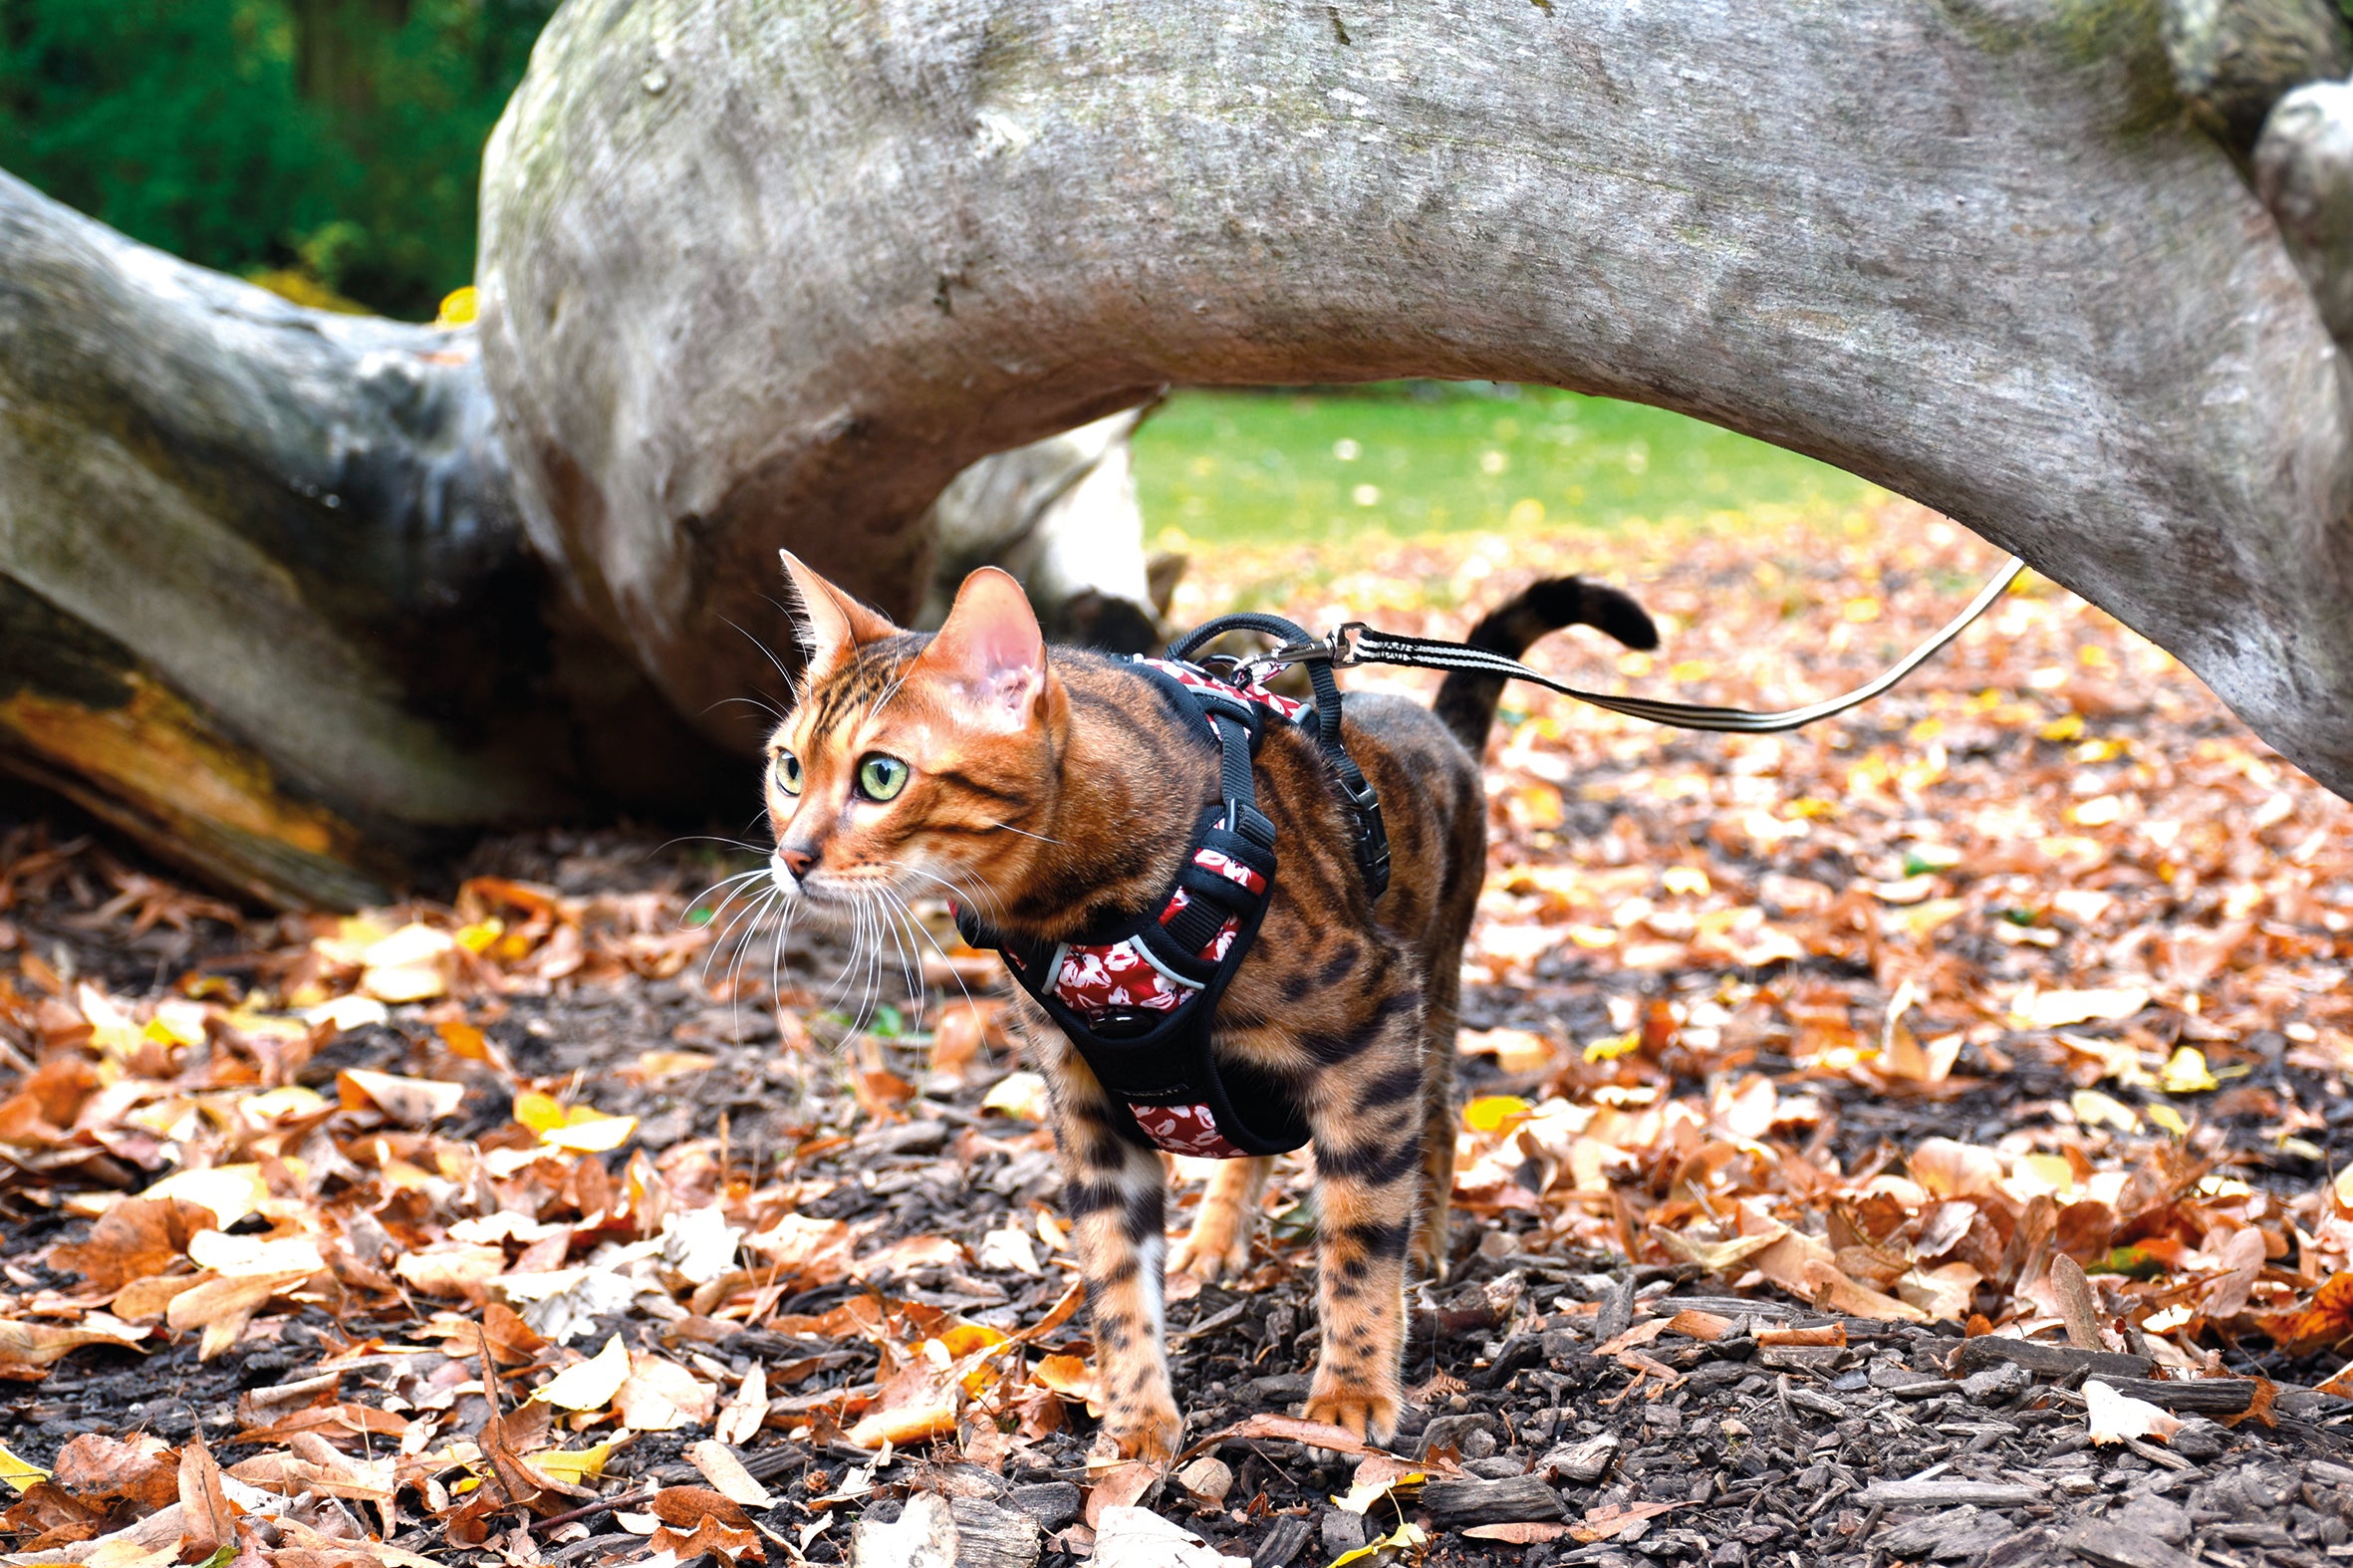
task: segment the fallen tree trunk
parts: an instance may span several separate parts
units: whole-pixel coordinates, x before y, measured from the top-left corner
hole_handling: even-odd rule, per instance
[[[706,636],[713,609],[774,638],[772,547],[787,526],[809,535],[811,564],[900,612],[926,502],[971,458],[1087,419],[1158,385],[1328,382],[1417,375],[1546,383],[1673,407],[1831,461],[1951,514],[2178,653],[2277,748],[2339,792],[2353,794],[2353,464],[2345,361],[2234,155],[2196,122],[2167,52],[2203,71],[2209,121],[2243,135],[2246,107],[2334,57],[2341,22],[2298,0],[2294,25],[2216,34],[2217,7],[2045,0],[1957,8],[1922,0],[1602,6],[1497,0],[1235,9],[1201,0],[1133,7],[1046,0],[948,0],[916,10],[694,0],[578,0],[557,16],[491,144],[483,191],[484,356],[534,542],[680,711],[725,734],[712,702],[742,687],[751,657]]]
[[[1764,0],[1739,8],[1505,3],[1235,10],[1198,0],[1142,8],[977,0],[855,12],[783,0],[576,0],[558,15],[492,143],[484,179],[481,338],[308,312],[133,245],[0,176],[0,758],[258,900],[347,904],[379,897],[453,833],[561,814],[729,798],[790,635],[775,586],[780,544],[902,618],[977,558],[1015,559],[1062,627],[1133,645],[1149,625],[1122,430],[1082,427],[1177,384],[1335,383],[1415,374],[1549,383],[1671,406],[1832,461],[1954,515],[2179,653],[2273,744],[2340,793],[2353,794],[2353,443],[2344,353],[2353,101],[2299,82],[2353,57],[2327,0],[2019,0],[1960,10],[1926,0]]]
[[[745,785],[733,758],[686,725],[573,603],[525,540],[471,329],[449,331],[316,312],[133,243],[0,173],[0,768],[61,792],[172,860],[263,904],[344,907],[385,900],[429,858],[480,829],[589,813],[732,810]],[[982,464],[935,523],[978,560],[1013,551],[1045,599],[1132,646],[1150,621],[1122,425],[1087,440],[1056,440]],[[1109,541],[1116,571],[1100,573],[1050,542],[1064,534]],[[727,696],[776,699],[781,682],[763,659]],[[902,556],[903,593],[920,593],[921,542]],[[752,651],[718,620],[701,620],[707,638]]]
[[[538,609],[546,576],[525,550],[470,336],[306,311],[232,279],[174,262],[0,177],[0,759],[226,885],[262,902],[348,904],[381,896],[435,831],[554,813],[569,803],[556,716],[535,700],[533,674],[548,662]]]

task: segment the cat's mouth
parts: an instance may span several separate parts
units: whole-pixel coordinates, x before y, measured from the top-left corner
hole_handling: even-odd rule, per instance
[[[813,868],[808,876],[795,875],[779,855],[772,852],[768,865],[769,878],[774,886],[806,914],[820,920],[847,919],[861,905],[861,890],[852,883],[828,875],[822,868]]]

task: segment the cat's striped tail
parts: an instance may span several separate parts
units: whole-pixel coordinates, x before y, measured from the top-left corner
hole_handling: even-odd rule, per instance
[[[1654,621],[1632,597],[1617,589],[1571,576],[1539,581],[1481,619],[1464,641],[1471,647],[1517,658],[1537,640],[1553,631],[1573,625],[1590,625],[1637,650],[1653,650],[1660,642]],[[1482,756],[1504,684],[1504,677],[1457,670],[1445,675],[1432,707],[1474,758]]]

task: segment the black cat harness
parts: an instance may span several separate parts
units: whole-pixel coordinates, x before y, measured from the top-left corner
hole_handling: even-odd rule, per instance
[[[1793,709],[1764,713],[1594,692],[1559,682],[1492,649],[1386,633],[1353,622],[1318,640],[1278,616],[1248,614],[1219,617],[1172,647],[1167,660],[1137,659],[1136,668],[1196,711],[1219,744],[1222,800],[1205,811],[1168,899],[1115,929],[1060,944],[1033,942],[992,931],[966,912],[957,912],[958,929],[972,946],[998,949],[1013,976],[1069,1038],[1110,1094],[1127,1105],[1143,1138],[1173,1153],[1221,1158],[1281,1154],[1308,1142],[1305,1120],[1281,1090],[1242,1064],[1217,1064],[1209,1046],[1214,1007],[1246,955],[1271,899],[1276,863],[1273,824],[1257,809],[1250,761],[1272,722],[1293,722],[1316,739],[1355,826],[1355,852],[1372,901],[1389,885],[1390,854],[1377,799],[1341,742],[1341,700],[1333,668],[1377,662],[1529,681],[1596,706],[1679,728],[1753,733],[1785,731],[1843,712],[1887,690],[1954,639],[1996,600],[2023,566],[2012,557],[1947,627],[1882,675],[1839,697]],[[1282,640],[1273,652],[1253,657],[1189,661],[1193,653],[1228,632],[1251,632]],[[1316,701],[1305,705],[1266,690],[1264,677],[1290,663],[1306,666]]]
[[[1221,799],[1198,819],[1186,857],[1165,899],[1113,928],[1053,944],[996,932],[963,909],[957,911],[958,929],[971,946],[998,950],[1011,974],[1065,1034],[1109,1093],[1128,1108],[1140,1136],[1163,1150],[1195,1157],[1237,1158],[1285,1153],[1309,1141],[1307,1122],[1280,1086],[1243,1064],[1216,1062],[1209,1045],[1216,1003],[1246,957],[1272,898],[1277,862],[1274,824],[1258,809],[1251,761],[1273,724],[1293,723],[1317,742],[1354,827],[1356,856],[1371,899],[1377,903],[1389,883],[1390,855],[1377,798],[1341,741],[1341,695],[1328,663],[1309,664],[1314,703],[1301,703],[1267,690],[1242,660],[1190,660],[1195,652],[1226,632],[1251,631],[1298,644],[1305,631],[1272,615],[1235,615],[1212,620],[1170,649],[1168,659],[1137,658],[1132,666],[1180,708],[1196,714],[1219,746]]]

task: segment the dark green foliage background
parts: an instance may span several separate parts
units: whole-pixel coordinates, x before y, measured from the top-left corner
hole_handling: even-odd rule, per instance
[[[385,314],[429,319],[440,297],[471,279],[481,146],[519,78],[556,0],[0,0],[0,167],[134,237],[205,265],[237,273],[290,268]]]

